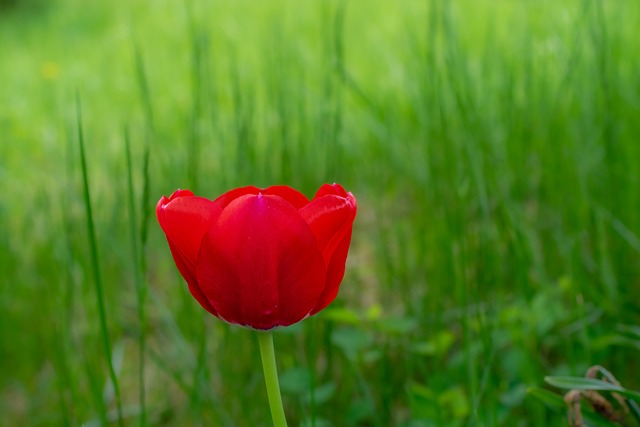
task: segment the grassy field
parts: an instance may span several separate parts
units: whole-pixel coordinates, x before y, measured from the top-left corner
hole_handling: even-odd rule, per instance
[[[155,202],[179,187],[213,198],[234,186],[284,184],[299,188],[310,197],[323,182],[338,182],[358,197],[359,209],[347,271],[338,299],[326,311],[274,335],[283,395],[290,426],[564,426],[567,411],[544,382],[545,375],[583,375],[591,364],[605,365],[627,388],[640,389],[640,5],[639,1],[567,0],[293,1],[221,0],[84,2],[77,0],[0,2],[0,422],[1,426],[117,425],[120,412],[125,425],[269,426],[270,418],[255,333],[220,322],[198,306],[177,271],[154,214]],[[86,174],[82,169],[81,140],[86,158]]]

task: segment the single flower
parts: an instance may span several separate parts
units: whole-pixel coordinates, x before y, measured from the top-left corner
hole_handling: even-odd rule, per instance
[[[311,201],[295,189],[285,186],[273,186],[262,190],[252,186],[234,189],[213,200],[196,196],[189,190],[178,190],[168,198],[163,196],[157,204],[156,213],[160,225],[166,235],[176,266],[186,281],[192,295],[206,310],[227,322],[262,330],[291,325],[322,310],[335,299],[345,271],[345,265],[357,208],[355,197],[337,184],[324,184]]]

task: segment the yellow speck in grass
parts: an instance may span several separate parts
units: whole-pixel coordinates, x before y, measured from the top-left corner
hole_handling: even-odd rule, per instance
[[[47,61],[42,64],[40,70],[41,75],[43,79],[48,80],[55,80],[59,75],[60,70],[57,63],[51,61]]]

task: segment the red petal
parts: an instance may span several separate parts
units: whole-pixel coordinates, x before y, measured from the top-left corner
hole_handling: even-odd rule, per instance
[[[322,185],[314,197],[314,200],[323,196],[328,195],[335,195],[343,197],[347,197],[351,193],[347,193],[344,189],[340,184],[335,184],[335,183],[331,185],[327,184]]]
[[[338,293],[340,285],[344,276],[348,251],[350,245],[352,232],[351,226],[348,231],[344,233],[343,238],[338,245],[328,265],[326,285],[324,290],[319,299],[318,303],[313,309],[309,315],[313,315],[322,310],[334,300]]]
[[[206,299],[199,288],[195,273],[195,265],[201,242],[215,216],[221,211],[208,199],[194,196],[189,190],[177,190],[170,198],[162,197],[157,205],[156,212],[159,223],[166,235],[176,266],[188,284],[190,292],[203,307],[214,314],[217,313]]]
[[[318,305],[313,309],[312,314],[318,312],[335,299],[344,274],[346,261],[352,233],[352,226],[357,210],[356,200],[351,193],[347,193],[342,190],[346,197],[330,194],[316,197],[310,204],[300,210],[300,214],[305,218],[316,237],[318,248],[322,252],[324,261],[327,268],[327,281]],[[326,185],[321,188],[331,191],[336,187]]]
[[[230,322],[261,329],[268,329],[278,326],[286,326],[300,321],[317,305],[319,297],[325,286],[325,267],[314,236],[307,224],[294,207],[279,196],[258,194],[243,196],[229,203],[204,238],[196,266],[196,275],[204,293],[222,318]]]
[[[356,213],[355,199],[351,199],[334,195],[327,195],[319,198],[315,198],[312,202],[300,210],[300,214],[309,225],[315,236],[319,250],[323,253],[323,257],[327,265],[332,255],[347,229],[351,227]]]
[[[213,218],[220,210],[214,203],[205,198],[193,196],[189,191],[186,195],[174,198],[175,192],[170,199],[163,198],[158,204],[156,212],[160,225],[170,241],[174,244],[177,250],[191,266],[195,265],[202,238],[207,231]]]
[[[254,186],[245,186],[247,187],[242,187],[231,190],[223,194],[214,200],[213,203],[219,206],[220,209],[224,209],[227,205],[236,199],[244,195],[251,194],[256,195],[262,191],[261,189]]]
[[[199,302],[201,306],[217,317],[217,313],[205,296],[198,284],[195,275],[195,267],[192,265],[188,266],[184,258],[178,251],[173,243],[169,240],[169,246],[176,265],[188,285],[189,290],[193,297]]]
[[[305,195],[290,187],[286,186],[272,186],[265,189],[261,189],[254,186],[247,186],[232,190],[218,197],[214,202],[223,208],[225,207],[234,200],[244,195],[251,194],[255,195],[259,194],[272,195],[278,196],[290,203],[297,209],[299,209],[309,203],[309,199]]]
[[[297,209],[299,209],[308,204],[309,204],[309,199],[303,194],[297,190],[287,186],[271,186],[264,190],[262,194],[270,195],[274,195],[278,196],[282,198],[291,204]]]

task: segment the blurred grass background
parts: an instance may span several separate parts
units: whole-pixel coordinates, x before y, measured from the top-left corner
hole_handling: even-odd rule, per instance
[[[544,375],[582,375],[591,364],[605,365],[627,387],[639,389],[640,185],[640,5],[637,1],[569,0],[295,1],[291,0],[82,2],[78,0],[0,1],[0,183],[0,409],[2,425],[97,425],[117,422],[119,401],[125,425],[268,426],[270,421],[255,335],[212,318],[194,302],[175,267],[153,212],[157,199],[181,187],[212,198],[234,186],[283,184],[299,188],[309,196],[324,182],[339,182],[358,197],[359,209],[347,273],[337,300],[321,314],[275,335],[285,405],[291,425],[346,426],[566,425],[565,411],[547,407],[526,393],[529,387],[542,386]],[[96,245],[91,246],[84,192],[76,104],[79,100]],[[102,291],[109,349],[105,357],[97,291]],[[109,378],[112,366],[118,393]]]

